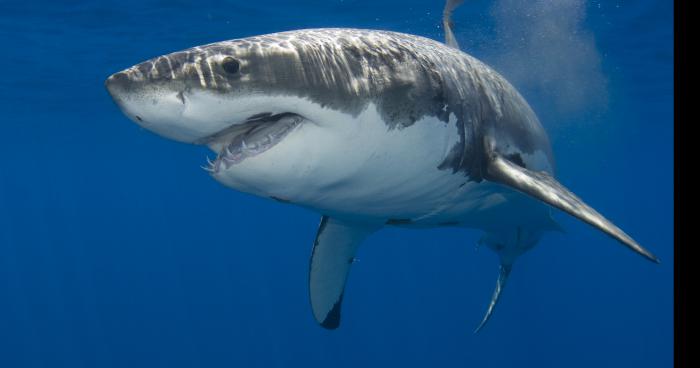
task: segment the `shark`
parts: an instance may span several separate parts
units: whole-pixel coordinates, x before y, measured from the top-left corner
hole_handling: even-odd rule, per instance
[[[526,100],[507,80],[488,65],[460,50],[452,29],[451,13],[463,1],[447,0],[443,14],[445,42],[409,34],[380,30],[336,28],[302,29],[217,42],[159,56],[110,75],[104,85],[120,110],[138,125],[170,140],[208,146],[217,156],[203,167],[215,180],[232,189],[310,209],[322,215],[310,257],[308,289],[314,319],[325,329],[338,328],[345,286],[359,246],[369,236],[387,226],[410,228],[458,227],[483,231],[480,243],[495,251],[500,261],[496,287],[476,332],[482,328],[492,315],[517,258],[534,247],[547,232],[562,230],[552,217],[552,210],[562,211],[590,225],[649,260],[658,263],[658,258],[556,180],[553,154],[548,135]]]

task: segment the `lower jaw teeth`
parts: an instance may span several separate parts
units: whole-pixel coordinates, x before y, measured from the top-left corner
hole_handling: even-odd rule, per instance
[[[216,161],[220,161],[224,163],[226,169],[228,169],[231,165],[236,164],[242,161],[246,158],[254,156],[265,151],[273,146],[274,139],[269,135],[261,140],[250,144],[243,141],[239,144],[226,146]]]
[[[275,126],[257,126],[243,134],[224,147],[215,161],[209,166],[213,172],[218,172],[222,164],[226,169],[235,164],[239,163],[245,159],[259,154],[266,151],[274,146],[296,127],[300,124],[303,119],[299,116],[285,116],[274,122]],[[270,132],[261,138],[256,138],[263,135],[265,131]],[[248,141],[244,140],[246,137]]]

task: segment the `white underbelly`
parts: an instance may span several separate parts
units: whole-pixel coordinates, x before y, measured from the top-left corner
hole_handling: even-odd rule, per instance
[[[503,205],[508,199],[502,192],[513,193],[494,184],[473,182],[463,173],[437,169],[460,138],[455,116],[451,115],[448,123],[433,117],[425,117],[407,127],[390,129],[382,120],[375,106],[371,105],[362,113],[356,117],[317,107],[317,111],[306,111],[307,116],[314,116],[316,121],[304,123],[281,142],[263,154],[249,158],[216,176],[217,180],[236,189],[262,196],[272,197],[310,208],[323,214],[383,221],[390,219],[410,222],[416,226],[455,222],[472,223],[479,218],[479,212]]]
[[[308,135],[301,140],[315,143],[319,155],[332,156],[308,174],[308,182],[303,186],[308,189],[299,193],[299,203],[323,212],[375,218],[414,218],[431,213],[452,200],[459,187],[469,180],[461,173],[453,174],[451,170],[441,170],[437,168],[460,138],[453,116],[448,124],[433,117],[426,117],[407,127],[390,129],[381,119],[373,105],[351,123],[337,126],[332,129],[310,129],[305,133],[303,127],[299,133]]]

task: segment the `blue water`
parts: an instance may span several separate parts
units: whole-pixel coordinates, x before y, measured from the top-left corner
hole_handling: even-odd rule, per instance
[[[566,228],[566,234],[551,234],[518,261],[493,319],[480,334],[471,333],[481,318],[497,278],[497,258],[489,249],[474,249],[480,233],[457,229],[416,230],[387,229],[372,236],[361,249],[346,291],[341,328],[328,332],[314,323],[307,297],[308,257],[320,216],[309,211],[228,190],[211,179],[201,168],[207,149],[167,141],[130,123],[118,110],[102,86],[108,75],[145,59],[203,43],[297,28],[338,26],[390,29],[441,39],[440,17],[442,1],[0,1],[0,367],[668,367],[672,365],[673,329],[673,73],[672,1],[581,1],[558,2],[572,5],[550,13],[542,2],[472,0],[455,12],[456,34],[466,51],[498,68],[523,92],[552,136],[560,180],[661,258],[660,265],[650,263],[593,229],[561,213],[554,216]],[[540,10],[523,16],[530,4],[540,3]]]

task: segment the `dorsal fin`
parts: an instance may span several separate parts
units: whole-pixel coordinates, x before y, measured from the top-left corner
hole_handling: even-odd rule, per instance
[[[447,45],[456,49],[459,49],[459,45],[456,39],[452,30],[452,24],[451,15],[454,9],[456,9],[464,0],[447,0],[443,12],[443,25],[445,33],[445,42]]]
[[[487,171],[486,179],[505,185],[535,198],[563,211],[593,226],[614,238],[642,256],[654,262],[659,263],[658,258],[639,244],[615,225],[585,203],[546,172],[536,172],[522,167],[512,162],[495,152],[491,152],[487,165]]]

